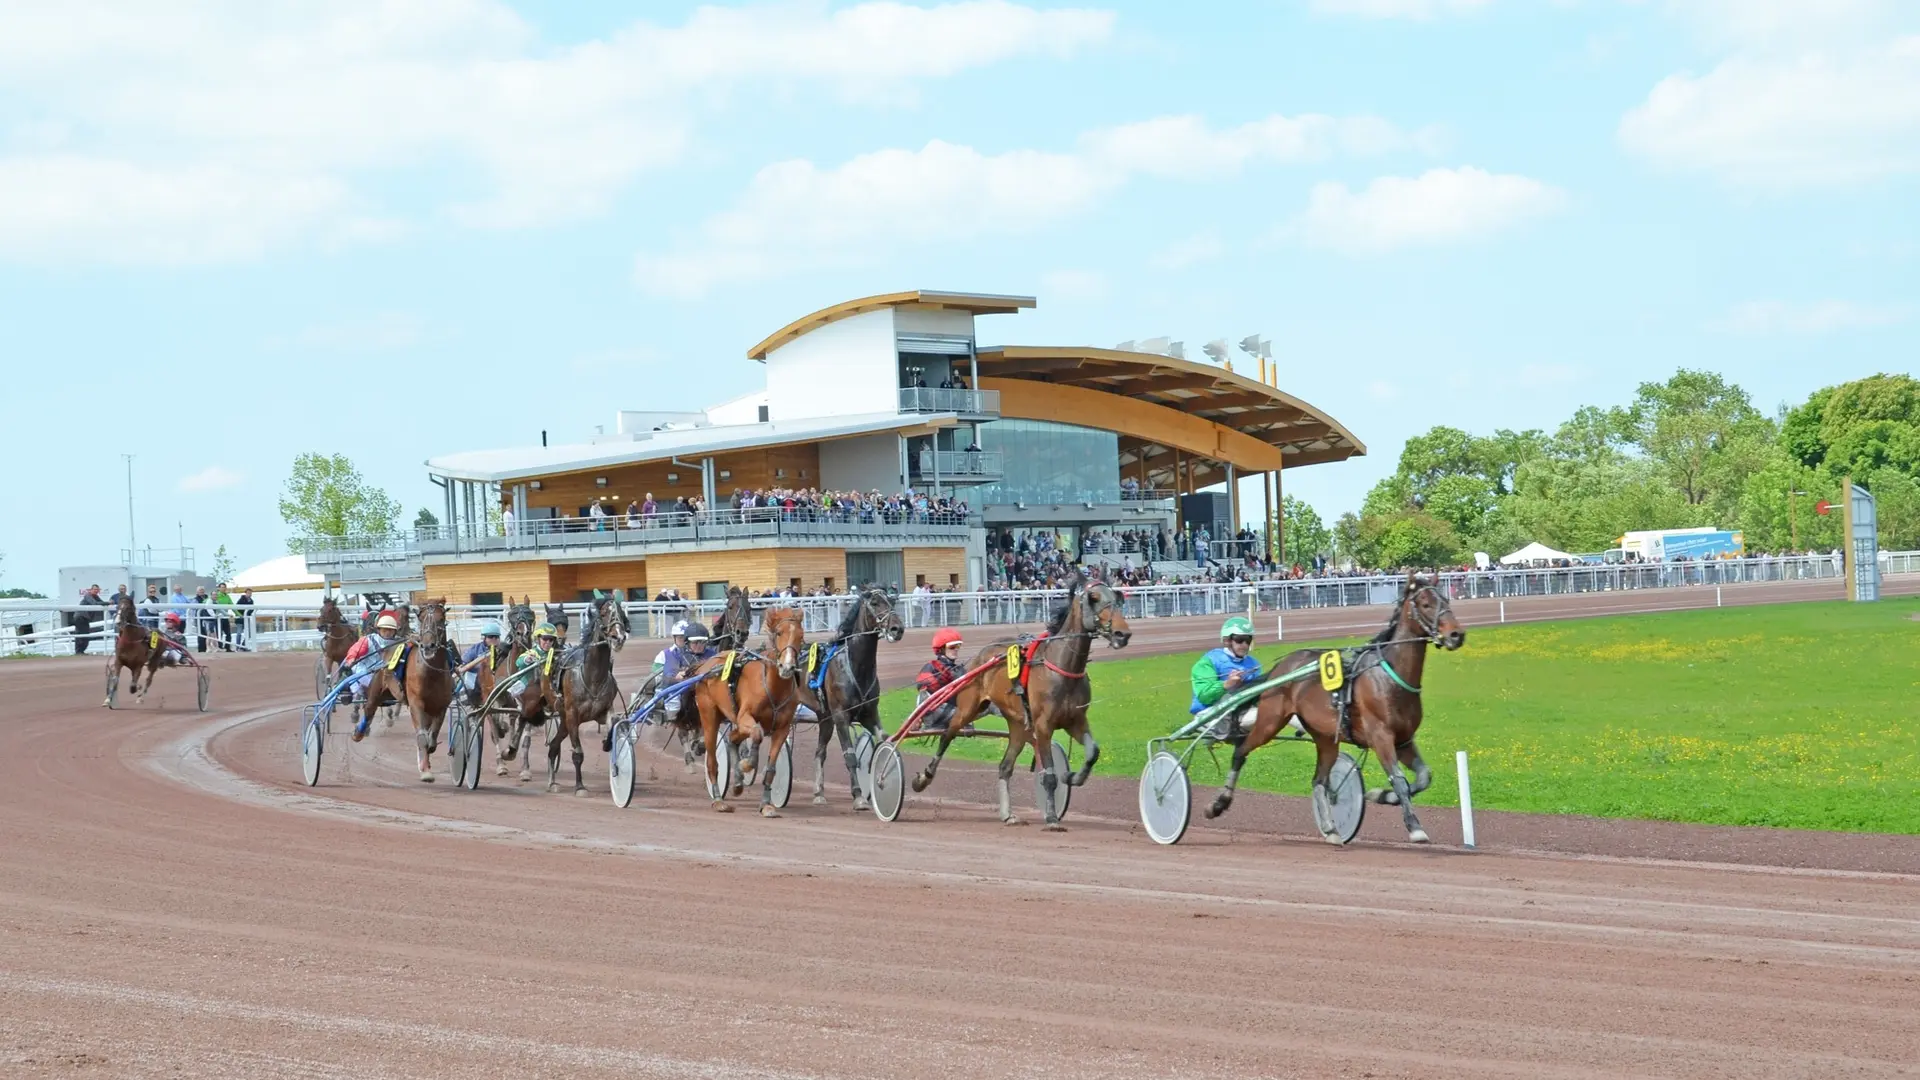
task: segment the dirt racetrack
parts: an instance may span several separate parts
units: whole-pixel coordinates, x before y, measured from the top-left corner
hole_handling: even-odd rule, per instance
[[[657,757],[627,811],[607,801],[604,756],[589,748],[587,800],[486,774],[477,793],[414,779],[406,720],[354,747],[336,735],[319,789],[298,785],[294,727],[312,683],[312,655],[215,656],[214,712],[195,714],[186,678],[168,671],[145,706],[103,711],[98,658],[0,664],[0,1077],[1122,1077],[1141,1076],[1806,1077],[1915,1075],[1920,1069],[1920,840],[1485,815],[1482,851],[1405,846],[1377,807],[1360,842],[1343,850],[1302,838],[1307,815],[1296,801],[1241,796],[1232,830],[1196,827],[1178,848],[1158,848],[1137,833],[1130,780],[1100,783],[1077,794],[1066,835],[998,826],[983,803],[987,773],[953,762],[896,824],[852,813],[837,762],[830,768],[827,806],[809,806],[810,756],[785,818],[715,814],[676,758]],[[1672,592],[1510,601],[1508,617],[1550,617],[1627,600],[1673,603]],[[1206,636],[1191,620],[1142,623],[1131,652],[1193,647]],[[1298,634],[1362,628],[1378,611],[1301,614]],[[924,633],[882,650],[890,683],[919,662]],[[1727,588],[1728,604],[1807,594],[1803,586]],[[625,686],[652,651],[629,646],[619,665]],[[1457,836],[1451,811],[1428,809],[1437,840]]]

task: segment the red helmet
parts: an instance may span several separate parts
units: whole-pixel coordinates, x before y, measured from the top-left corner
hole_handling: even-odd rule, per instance
[[[937,631],[932,640],[932,647],[935,652],[943,651],[949,645],[955,645],[962,644],[962,637],[958,631],[950,627],[944,627]]]
[[[183,617],[174,612],[169,612],[164,616],[164,621],[171,626],[178,626],[183,625],[184,621]]]

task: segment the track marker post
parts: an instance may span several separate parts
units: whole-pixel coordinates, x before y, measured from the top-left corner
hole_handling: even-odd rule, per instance
[[[1276,617],[1276,641],[1284,641],[1284,616],[1280,615]]]
[[[1499,603],[1499,616],[1501,624],[1507,622],[1504,598]]]
[[[1721,586],[1716,586],[1716,607],[1723,607],[1722,598]]]
[[[1456,756],[1462,835],[1464,847],[1471,849],[1476,848],[1476,835],[1473,821],[1471,795],[1467,751],[1458,750]]]

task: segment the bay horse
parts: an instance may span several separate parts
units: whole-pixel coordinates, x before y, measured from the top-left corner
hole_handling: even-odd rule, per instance
[[[800,701],[819,717],[819,736],[816,751],[816,775],[812,803],[825,804],[824,773],[830,732],[837,737],[846,763],[855,810],[868,809],[868,796],[858,783],[858,762],[852,740],[851,726],[858,723],[876,742],[885,737],[879,714],[880,689],[877,673],[877,649],[880,638],[896,643],[903,637],[904,627],[886,592],[870,586],[862,588],[843,618],[834,637],[822,647],[826,669],[818,691],[811,688],[809,678],[799,683]]]
[[[129,594],[118,597],[115,650],[106,667],[107,691],[103,706],[112,709],[115,705],[121,668],[130,671],[137,704],[142,701],[160,664],[155,662],[164,652],[164,638],[161,647],[153,646],[153,636],[159,632],[139,624],[133,599]],[[142,686],[141,677],[143,670],[146,674],[146,684]]]
[[[767,750],[764,767],[759,767],[762,817],[780,817],[771,795],[775,761],[788,740],[800,696],[796,673],[805,644],[804,614],[799,608],[781,607],[763,611],[762,624],[773,658],[748,653],[735,658],[736,674],[733,687],[718,677],[704,681],[695,686],[695,700],[699,711],[709,790],[719,790],[718,759],[719,726],[723,719],[733,723],[732,741],[738,770],[728,781],[736,792],[753,778],[763,745]],[[702,673],[715,665],[725,666],[725,652],[695,669]],[[732,806],[719,797],[712,802],[718,812],[732,812]]]
[[[359,636],[364,638],[372,635],[379,615],[390,610],[399,622],[399,633],[403,635],[410,633],[412,608],[405,602],[397,605],[384,603],[378,608],[369,607],[361,613]],[[390,728],[395,721],[401,702],[396,694],[395,700],[386,706],[384,712],[385,726]]]
[[[1230,807],[1239,775],[1249,754],[1275,737],[1295,716],[1315,742],[1318,757],[1311,790],[1315,822],[1325,839],[1340,843],[1333,822],[1328,780],[1343,741],[1372,751],[1388,775],[1389,788],[1368,791],[1370,801],[1401,807],[1409,841],[1425,844],[1429,839],[1413,810],[1411,798],[1430,787],[1431,771],[1418,752],[1415,737],[1421,723],[1424,662],[1428,646],[1460,649],[1466,636],[1435,580],[1410,571],[1385,628],[1357,651],[1344,676],[1351,685],[1347,729],[1343,733],[1338,707],[1319,679],[1311,676],[1280,684],[1258,699],[1254,722],[1247,736],[1236,746],[1224,785],[1204,815],[1214,819]],[[1306,649],[1290,653],[1275,662],[1268,677],[1315,665],[1325,650]],[[1415,773],[1410,784],[1403,770]]]
[[[360,635],[348,622],[340,610],[335,598],[329,595],[323,598],[316,626],[321,636],[325,675],[329,686],[339,678],[339,670],[347,654]]]
[[[1064,779],[1071,787],[1084,784],[1101,754],[1086,715],[1092,696],[1086,669],[1093,636],[1104,638],[1112,649],[1124,648],[1132,636],[1115,591],[1107,583],[1088,583],[1077,572],[1070,582],[1066,601],[1054,614],[1039,640],[1009,639],[990,643],[978,654],[969,669],[1003,658],[1011,647],[1021,648],[1024,680],[1011,677],[1004,662],[990,668],[952,697],[955,708],[932,759],[912,781],[913,791],[923,791],[931,782],[951,742],[963,729],[993,706],[1007,721],[1008,744],[998,770],[999,817],[1006,826],[1023,824],[1011,809],[1010,780],[1021,749],[1030,741],[1034,747],[1034,766],[1042,771],[1042,784],[1049,794],[1044,829],[1063,832],[1051,796],[1061,779],[1053,775],[1052,732],[1062,729],[1081,742],[1087,753],[1082,767]]]
[[[630,625],[624,605],[616,595],[596,598],[588,610],[581,645],[567,650],[551,676],[542,676],[541,696],[549,718],[549,792],[557,792],[562,741],[570,741],[576,796],[587,796],[582,771],[584,756],[579,731],[589,723],[605,724],[619,690],[612,673],[613,654],[621,650],[629,635]]]
[[[530,600],[524,596],[521,601],[509,606],[505,614],[506,629],[504,646],[489,664],[480,665],[476,682],[476,692],[481,705],[487,704],[498,684],[517,670],[519,658],[533,647],[532,632],[535,622]],[[519,725],[496,713],[484,718],[490,723],[495,746],[498,776],[508,775],[508,764],[520,749],[531,749],[519,747]],[[530,779],[530,775],[523,766],[521,780]],[[506,699],[518,703],[517,696]]]
[[[458,666],[458,654],[446,631],[446,600],[438,599],[421,602],[419,609],[420,626],[405,639],[404,678],[396,678],[396,672],[384,664],[372,674],[355,731],[355,741],[363,737],[362,733],[387,693],[391,693],[396,704],[406,706],[415,735],[420,781],[430,783],[435,779],[430,762],[455,693],[454,668]]]
[[[716,616],[710,630],[709,648],[716,651],[745,649],[749,646],[753,623],[751,608],[747,591],[737,585],[727,589],[725,607]]]

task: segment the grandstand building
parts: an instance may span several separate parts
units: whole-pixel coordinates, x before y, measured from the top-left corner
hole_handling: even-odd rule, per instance
[[[987,545],[1010,530],[1044,528],[1074,537],[1087,528],[1174,530],[1182,524],[1182,496],[1225,484],[1215,535],[1241,521],[1236,479],[1263,475],[1268,508],[1277,506],[1282,470],[1363,455],[1365,447],[1335,418],[1257,378],[1157,353],[1087,347],[979,345],[975,325],[983,316],[1010,315],[1036,305],[1033,297],[912,290],[851,300],[800,317],[749,348],[747,357],[765,367],[765,390],[698,412],[619,412],[613,430],[582,443],[450,453],[425,462],[431,479],[445,493],[442,525],[392,538],[339,538],[307,547],[308,568],[353,590],[420,591],[460,602],[493,603],[508,595],[569,602],[606,589],[640,600],[670,588],[691,599],[721,596],[728,585],[836,591],[862,582],[972,590],[987,584]],[[793,491],[919,494],[966,505],[963,511],[921,513],[865,506],[791,512],[772,504],[736,509],[737,492]]]

